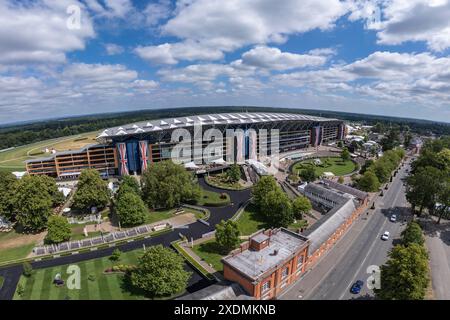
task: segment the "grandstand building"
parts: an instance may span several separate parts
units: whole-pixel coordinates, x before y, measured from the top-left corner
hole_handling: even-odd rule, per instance
[[[79,150],[60,152],[45,158],[33,159],[26,161],[27,172],[31,174],[44,174],[62,178],[76,178],[84,168],[95,168],[105,177],[117,175],[140,174],[147,168],[148,164],[162,160],[171,159],[172,151],[175,145],[186,144],[193,145],[199,141],[196,129],[201,125],[200,144],[202,150],[214,140],[204,134],[210,129],[218,129],[225,137],[228,130],[236,130],[232,140],[225,138],[215,152],[220,158],[232,154],[236,162],[243,162],[247,159],[255,159],[259,157],[262,145],[267,142],[268,153],[270,153],[270,133],[272,129],[279,129],[279,153],[295,150],[299,150],[343,139],[346,135],[346,127],[341,120],[296,114],[276,113],[254,113],[225,113],[162,119],[142,122],[106,129],[97,138],[99,144],[91,145]],[[195,137],[191,140],[184,140],[172,141],[172,132],[178,129],[184,129]],[[193,161],[202,164],[202,155],[194,152],[183,157],[183,162]],[[259,134],[265,129],[269,135]]]

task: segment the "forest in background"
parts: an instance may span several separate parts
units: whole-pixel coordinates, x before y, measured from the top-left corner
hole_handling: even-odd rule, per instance
[[[320,110],[304,109],[283,108],[240,106],[230,106],[228,107],[209,107],[177,108],[150,110],[142,110],[126,112],[100,114],[63,118],[22,124],[10,125],[5,125],[0,127],[0,150],[23,145],[43,140],[84,133],[135,122],[163,118],[178,117],[202,114],[228,112],[266,112],[297,113],[309,115],[353,121],[359,121],[367,125],[374,125],[379,122],[383,122],[387,126],[394,125],[400,128],[407,127],[412,131],[421,134],[450,135],[450,123],[445,123],[426,120],[393,117]]]

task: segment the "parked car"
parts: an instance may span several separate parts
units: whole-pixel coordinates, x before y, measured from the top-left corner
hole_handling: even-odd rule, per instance
[[[392,222],[396,222],[397,218],[396,214],[392,214],[390,218],[391,223]]]
[[[361,280],[358,280],[351,286],[350,291],[352,294],[359,294],[364,284],[365,283]]]
[[[382,240],[388,240],[389,238],[390,233],[387,231],[385,231],[381,237]]]

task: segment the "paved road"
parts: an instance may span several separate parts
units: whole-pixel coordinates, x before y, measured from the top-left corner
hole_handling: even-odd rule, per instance
[[[384,191],[385,195],[377,200],[375,210],[368,210],[369,215],[363,214],[356,220],[347,232],[320,261],[299,280],[278,298],[283,299],[326,299],[330,300],[360,298],[370,298],[374,294],[366,286],[358,296],[354,296],[349,293],[349,289],[352,283],[357,280],[365,280],[370,276],[366,272],[368,265],[382,265],[386,260],[387,253],[393,245],[393,239],[398,238],[401,231],[404,227],[403,217],[409,217],[406,200],[404,196],[404,188],[401,180],[405,175],[406,168],[402,168],[390,186],[388,191]],[[383,241],[379,238],[384,231],[388,231],[392,234],[388,241]],[[396,213],[399,219],[396,223],[389,222],[389,218],[392,213]]]
[[[250,197],[250,189],[240,191],[224,191],[230,195],[231,204],[224,207],[207,207],[211,213],[209,220],[210,227],[200,222],[196,222],[189,225],[188,229],[176,229],[171,232],[152,238],[135,241],[111,248],[83,253],[42,261],[32,263],[34,269],[37,269],[75,263],[82,261],[109,256],[115,248],[118,248],[124,252],[142,248],[144,243],[147,247],[154,245],[161,244],[165,246],[170,246],[170,243],[180,238],[179,235],[180,232],[187,237],[195,239],[200,238],[203,234],[214,230],[214,226],[222,220],[229,220],[237,211]],[[0,268],[0,276],[5,277],[5,282],[3,286],[0,290],[0,300],[10,300],[13,296],[22,271],[22,266],[12,266],[8,267]],[[202,278],[195,272],[190,281],[190,285],[187,292],[193,292],[207,285],[206,280]],[[199,183],[204,189],[219,192],[223,192],[223,190],[214,188],[206,184],[203,178],[199,178]]]
[[[405,166],[390,185],[389,190],[384,192],[384,196],[380,198],[374,211],[368,222],[350,246],[347,252],[335,265],[332,272],[327,275],[322,281],[305,299],[357,299],[373,297],[373,293],[366,284],[359,295],[354,295],[349,292],[351,285],[357,280],[363,280],[365,283],[370,275],[367,271],[368,266],[380,266],[386,262],[388,253],[393,246],[399,241],[400,234],[406,225],[404,219],[411,219],[409,207],[405,197],[403,182],[401,178],[405,177],[405,171],[410,166]],[[386,241],[381,240],[380,237],[386,231],[390,231],[390,238]],[[390,222],[389,218],[394,212],[397,216],[397,222]]]

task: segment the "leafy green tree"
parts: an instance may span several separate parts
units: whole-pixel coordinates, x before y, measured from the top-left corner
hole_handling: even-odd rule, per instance
[[[410,222],[402,233],[402,243],[405,247],[413,243],[420,244],[418,245],[423,245],[425,241],[422,230],[420,226],[417,222],[411,221],[413,222]]]
[[[437,196],[437,201],[439,205],[436,209],[438,215],[438,219],[437,224],[439,224],[441,220],[445,213],[447,213],[450,209],[450,177],[447,177],[447,178],[443,184],[442,188],[439,192]]]
[[[229,182],[234,183],[238,182],[241,176],[241,171],[239,165],[235,164],[232,164],[226,173],[226,176]]]
[[[194,181],[193,175],[186,170],[183,166],[174,163],[170,160],[150,164],[152,165],[143,173],[142,180],[142,184],[143,198],[148,207],[153,208],[171,208],[177,206],[184,202],[191,201],[199,198],[201,194],[200,187]]]
[[[303,180],[309,183],[314,181],[317,179],[317,175],[315,169],[311,165],[300,171],[299,174],[302,179]]]
[[[170,296],[181,292],[187,287],[187,283],[191,275],[191,273],[184,270],[184,262],[183,258],[172,250],[161,245],[158,245],[147,248],[143,255],[138,260],[137,268],[131,274],[130,278],[131,282],[134,286],[143,290],[153,297]]]
[[[138,225],[144,223],[148,212],[147,208],[145,204],[141,198],[136,194],[132,192],[128,192],[120,195],[116,201],[115,210],[116,213],[122,226],[131,226]]]
[[[48,191],[42,184],[42,180],[40,177],[27,175],[18,181],[16,191],[14,198],[14,206],[16,214],[16,219],[23,228],[24,230],[33,232],[43,230],[47,225],[48,219],[52,212],[53,198],[48,192]]]
[[[24,262],[22,266],[23,268],[23,275],[26,277],[28,277],[32,276],[33,272],[34,272],[33,269],[32,265],[28,262]]]
[[[344,146],[342,141],[338,141],[337,143],[337,147],[340,148],[342,148]]]
[[[381,266],[381,274],[380,289],[374,289],[377,298],[385,300],[417,300],[424,299],[429,280],[428,271],[428,256],[425,248],[415,243],[412,243],[406,247],[401,245],[395,246],[389,254],[389,259],[385,265]]]
[[[240,233],[237,222],[230,220],[225,221],[223,220],[215,226],[216,231],[215,235],[216,241],[221,247],[223,249],[223,253],[226,254],[230,251],[234,249],[239,245],[240,241]]]
[[[278,185],[274,177],[272,176],[263,176],[254,186],[252,192],[253,202],[257,208],[261,208],[262,203],[265,198],[269,192],[277,189]]]
[[[374,162],[375,161],[370,159],[366,161],[361,167],[361,168],[359,172],[360,174],[364,174],[374,163]]]
[[[358,180],[357,184],[358,188],[364,191],[369,192],[375,192],[379,189],[380,185],[380,183],[377,177],[373,171],[369,170],[364,173]]]
[[[0,216],[3,216],[9,219],[13,218],[14,210],[14,196],[17,183],[16,177],[12,174],[8,172],[0,171]]]
[[[351,157],[349,150],[346,148],[345,147],[341,153],[341,158],[343,162],[348,161],[352,158]]]
[[[59,216],[54,215],[49,217],[47,226],[48,230],[47,234],[45,239],[46,243],[55,244],[70,240],[71,234],[71,229],[69,224],[66,218]]]
[[[261,212],[265,217],[270,226],[275,227],[286,227],[291,224],[292,224],[294,220],[294,216],[292,208],[292,204],[289,198],[286,193],[282,191],[279,186],[276,190],[270,191],[262,201]]]
[[[109,259],[112,261],[119,261],[121,257],[122,253],[119,249],[115,249],[112,253],[112,254]]]
[[[63,193],[58,190],[55,179],[49,176],[43,175],[37,176],[37,178],[41,180],[42,189],[43,188],[45,188],[47,192],[51,195],[53,204],[53,206],[56,206],[61,204],[64,203],[65,199]]]
[[[338,179],[338,183],[343,184],[344,182],[344,177],[343,176],[339,176]]]
[[[98,171],[94,169],[87,169],[82,171],[73,200],[74,200],[74,207],[84,211],[89,210],[93,207],[104,208],[108,204],[109,200],[109,191],[107,187],[107,183],[101,179],[100,175]]]
[[[123,193],[132,192],[140,196],[142,194],[140,186],[137,180],[132,176],[127,175],[129,176],[124,176],[122,177],[118,192],[118,196]]]
[[[445,188],[445,184],[448,179],[445,173],[436,168],[429,166],[425,167],[420,167],[411,175],[406,178],[406,198],[411,204],[413,208],[419,207],[418,216],[422,214],[424,208],[428,208],[433,211],[439,198],[439,194]]]
[[[303,196],[298,196],[300,197],[295,198],[292,203],[292,207],[294,216],[297,219],[302,219],[304,214],[306,214],[310,212],[312,208],[311,201],[310,203],[309,199]]]

